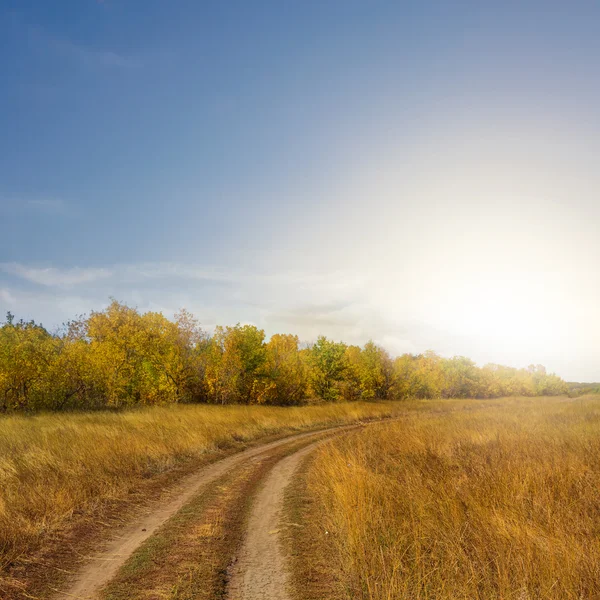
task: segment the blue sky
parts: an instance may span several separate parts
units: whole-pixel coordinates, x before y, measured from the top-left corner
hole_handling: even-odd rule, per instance
[[[52,2],[0,1],[0,308],[54,327],[70,316],[105,306],[110,295],[139,307],[171,313],[185,305],[209,328],[218,323],[252,322],[271,332],[290,331],[309,341],[319,332],[357,344],[373,338],[394,353],[432,348],[444,354],[466,354],[477,360],[522,365],[539,361],[569,379],[600,379],[600,368],[594,355],[600,334],[596,303],[600,290],[598,224],[599,220],[600,7],[597,3],[511,2],[221,2],[90,0]]]

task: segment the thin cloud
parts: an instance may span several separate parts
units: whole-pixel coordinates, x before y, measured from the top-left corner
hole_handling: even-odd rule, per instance
[[[0,197],[0,214],[12,216],[22,215],[31,216],[39,215],[50,216],[69,216],[74,213],[74,209],[73,205],[63,199],[50,197],[28,198]]]
[[[78,268],[78,267],[66,269],[50,268],[40,268],[30,267],[17,263],[0,263],[0,271],[6,274],[11,275],[35,284],[50,287],[68,287],[96,281],[109,278],[112,274],[110,270],[103,268]]]
[[[27,207],[35,211],[52,214],[68,214],[68,205],[63,199],[54,199],[44,198],[42,199],[35,199],[27,200],[26,203]]]
[[[0,271],[30,282],[47,286],[57,286],[86,284],[102,280],[102,286],[118,292],[120,288],[130,289],[138,284],[145,289],[159,286],[163,288],[180,286],[182,282],[205,291],[213,289],[219,296],[226,287],[231,298],[233,294],[247,306],[265,306],[265,292],[273,305],[288,305],[290,295],[295,299],[300,293],[306,302],[315,304],[317,313],[326,305],[329,309],[332,304],[342,309],[348,297],[357,300],[362,284],[348,273],[340,272],[325,274],[263,272],[252,272],[216,267],[170,262],[151,262],[132,264],[118,264],[95,268],[77,267],[42,267],[14,262],[0,263]],[[48,201],[29,202],[29,207],[39,210],[62,210],[61,204]],[[316,313],[308,316],[314,320],[319,318]],[[300,314],[295,316],[300,322],[302,318]]]
[[[125,284],[129,286],[136,284],[151,284],[160,281],[161,286],[167,285],[167,281],[174,282],[182,280],[220,286],[238,284],[242,283],[245,278],[224,269],[195,267],[189,265],[164,262],[132,264],[119,264],[106,267],[89,268],[85,267],[41,267],[14,262],[0,263],[0,273],[4,273],[32,283],[47,286],[72,286],[92,283],[100,280],[106,285],[116,286]],[[40,202],[36,207],[49,210],[51,206]]]
[[[19,317],[40,319],[52,326],[87,311],[104,309],[111,296],[143,311],[158,310],[171,317],[180,307],[186,307],[199,317],[204,327],[210,330],[217,324],[255,323],[269,335],[279,332],[295,333],[305,342],[314,341],[320,335],[358,345],[372,339],[395,355],[432,349],[445,356],[462,355],[471,357],[479,363],[494,362],[516,366],[530,362],[543,362],[550,370],[560,372],[559,364],[550,353],[535,355],[529,350],[507,352],[499,345],[484,344],[482,337],[448,330],[440,323],[419,319],[410,309],[395,303],[391,306],[369,291],[374,287],[367,279],[363,282],[342,271],[318,274],[278,272],[252,272],[190,264],[165,262],[115,265],[102,267],[72,267],[64,268],[6,262],[0,264],[0,316],[9,309]],[[569,366],[571,379],[586,379],[595,367],[591,358],[583,357]]]
[[[5,303],[8,304],[14,304],[16,303],[16,299],[14,295],[12,294],[10,290],[2,288],[0,288],[0,300]]]
[[[138,58],[120,53],[111,49],[100,49],[76,43],[66,38],[53,35],[38,25],[33,26],[24,25],[32,41],[38,45],[44,51],[51,50],[54,54],[79,64],[89,69],[94,68],[102,68],[131,69],[141,67],[143,62]]]
[[[57,53],[75,60],[87,67],[97,67],[130,69],[141,67],[141,63],[138,59],[108,50],[98,50],[85,46],[74,43],[68,40],[49,37],[47,39],[49,44]]]

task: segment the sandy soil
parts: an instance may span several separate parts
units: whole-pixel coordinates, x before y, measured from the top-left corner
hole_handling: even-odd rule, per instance
[[[239,556],[231,568],[227,600],[289,600],[288,590],[289,578],[281,545],[280,534],[285,525],[282,520],[284,493],[302,459],[324,440],[320,440],[279,461],[268,475],[263,486],[254,500],[244,544]]]

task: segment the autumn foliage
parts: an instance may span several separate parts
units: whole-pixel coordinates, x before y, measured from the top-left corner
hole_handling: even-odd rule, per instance
[[[480,367],[465,357],[443,358],[431,352],[421,355],[406,354],[394,359],[382,348],[370,341],[362,348],[319,337],[315,344],[302,346],[296,335],[278,334],[266,340],[264,331],[252,325],[217,327],[212,335],[202,330],[194,317],[184,309],[171,321],[160,313],[143,313],[114,300],[106,309],[67,323],[60,333],[51,333],[35,322],[16,321],[11,314],[0,328],[0,411],[34,410],[90,409],[171,403],[254,404],[298,405],[311,400],[332,401],[345,400],[458,397],[482,397],[553,395],[567,393],[566,384],[557,376],[547,374],[542,365],[520,370],[496,365]]]

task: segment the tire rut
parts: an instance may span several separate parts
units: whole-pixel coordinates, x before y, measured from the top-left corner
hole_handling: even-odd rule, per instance
[[[361,426],[353,424],[292,435],[281,439],[245,450],[205,466],[185,478],[170,490],[167,501],[162,500],[161,505],[153,504],[145,508],[142,515],[119,530],[96,555],[89,559],[64,590],[56,591],[55,599],[75,598],[81,600],[94,600],[99,597],[100,591],[113,579],[120,568],[137,549],[145,541],[205,487],[224,475],[233,468],[239,466],[246,461],[254,459],[265,453],[300,440],[314,437],[325,436],[329,437],[334,432],[355,428]],[[280,462],[284,462],[304,452],[303,449]],[[282,463],[277,463],[276,468]]]
[[[333,436],[329,435],[324,439],[313,443],[280,460],[271,470],[265,480],[264,484],[255,497],[248,522],[246,537],[239,555],[230,568],[227,600],[290,600],[289,591],[289,575],[280,537],[283,524],[282,519],[285,490],[303,459],[318,446]]]

